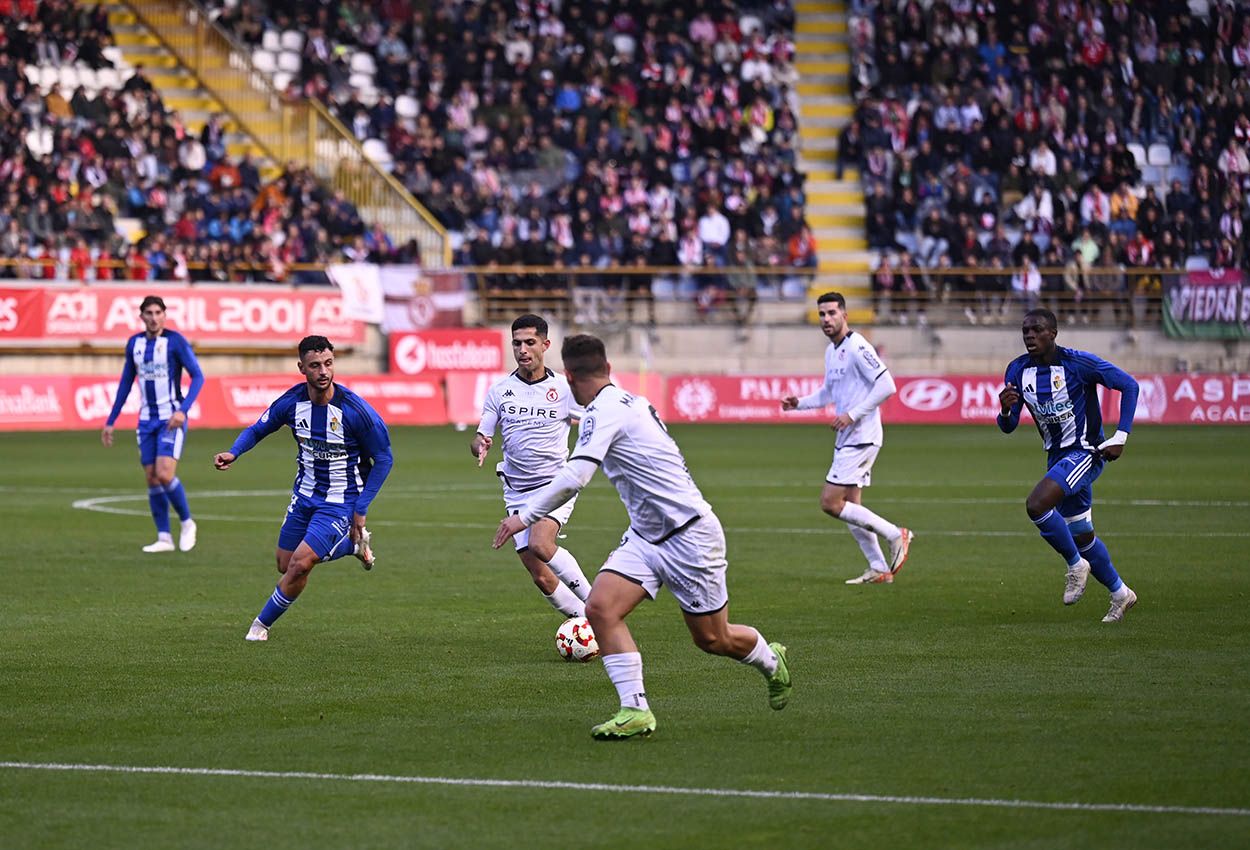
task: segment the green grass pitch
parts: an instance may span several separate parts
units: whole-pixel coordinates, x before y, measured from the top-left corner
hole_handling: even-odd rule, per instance
[[[352,558],[316,568],[306,592],[261,645],[242,638],[277,579],[271,554],[295,467],[290,439],[276,434],[226,474],[211,470],[211,454],[228,446],[232,433],[192,432],[179,470],[201,524],[193,554],[142,555],[153,534],[135,451],[126,439],[106,451],[93,433],[0,436],[0,502],[8,532],[0,570],[0,761],[516,781],[449,785],[284,776],[139,774],[0,768],[0,847],[479,847],[674,848],[919,847],[1250,847],[1250,569],[1250,429],[1141,428],[1098,483],[1094,521],[1141,602],[1118,628],[1101,624],[1107,593],[1094,582],[1079,606],[1062,606],[1063,567],[1026,520],[1022,501],[1043,470],[1044,454],[1030,429],[1005,438],[993,428],[888,428],[866,504],[917,532],[911,559],[893,586],[845,587],[864,564],[846,528],[820,514],[816,498],[830,459],[831,433],[818,427],[674,427],[693,474],[728,529],[732,618],[789,645],[796,689],[788,710],[769,711],[764,681],[752,670],[694,649],[671,596],[641,607],[632,619],[660,729],[650,740],[597,744],[587,730],[615,710],[615,694],[600,665],[561,662],[552,644],[559,617],[539,598],[514,554],[488,547],[503,507],[495,477],[469,457],[468,435],[445,429],[395,429],[396,469],[370,514],[379,566],[366,574]],[[592,575],[627,524],[617,496],[600,475],[580,500],[565,543]],[[541,787],[535,781],[891,797],[897,801]],[[1204,807],[1220,813],[1033,807],[1035,803]],[[1023,801],[1022,806],[971,804],[973,800]]]

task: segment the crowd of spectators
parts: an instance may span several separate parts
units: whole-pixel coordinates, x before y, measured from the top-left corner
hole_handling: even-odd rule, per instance
[[[415,244],[396,248],[382,231],[367,228],[349,201],[321,186],[307,170],[292,166],[266,183],[251,156],[230,157],[227,147],[227,127],[221,116],[213,116],[197,134],[187,129],[177,112],[167,108],[142,69],[136,67],[119,90],[55,87],[45,93],[30,80],[28,59],[20,52],[0,54],[0,273],[7,278],[102,280],[125,279],[313,281],[325,279],[319,271],[299,269],[298,264],[322,265],[340,259],[414,259]],[[21,9],[1,6],[7,32],[32,24]],[[42,16],[45,6],[56,6],[72,21],[81,17],[63,3],[44,4],[33,10]]]
[[[698,0],[677,4],[662,0],[493,0],[422,5],[403,2],[242,0],[218,5],[220,22],[255,47],[293,36],[301,48],[300,70],[289,82],[294,94],[322,98],[360,140],[381,139],[388,147],[394,173],[452,234],[459,264],[603,266],[621,263],[695,267],[731,265],[816,266],[815,244],[804,217],[804,177],[796,168],[797,128],[792,6],[788,0]],[[359,68],[373,68],[362,84]]]
[[[859,103],[856,118],[841,134],[838,166],[857,165],[864,179],[867,237],[882,259],[873,283],[882,312],[921,319],[925,303],[935,297],[960,296],[972,321],[996,321],[1013,298],[1026,302],[1053,301],[1071,321],[1089,317],[1089,305],[1101,299],[1126,316],[1132,296],[1156,309],[1161,276],[1192,267],[1247,268],[1245,229],[1250,140],[1250,14],[1231,3],[1101,0],[853,0],[850,24],[853,87]],[[1004,269],[1004,274],[946,275],[935,273],[948,268]],[[1100,271],[1126,267],[1158,270],[1127,275]]]
[[[112,67],[114,63],[105,56],[105,49],[114,43],[107,8],[102,4],[91,6],[79,6],[72,0],[0,0],[0,51],[14,60],[23,60],[32,65],[58,67],[80,62],[92,69]]]

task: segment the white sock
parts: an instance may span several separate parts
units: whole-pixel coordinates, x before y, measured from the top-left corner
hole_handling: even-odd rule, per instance
[[[758,670],[766,677],[770,677],[776,672],[778,665],[778,657],[765,640],[761,633],[756,630],[757,638],[755,646],[748,655],[740,659],[740,663],[752,666]]]
[[[621,706],[650,710],[643,683],[641,654],[637,652],[631,652],[603,656],[604,667],[610,679],[618,692]]]
[[[550,595],[544,594],[544,598],[551,604],[554,609],[568,617],[583,617],[585,613],[584,603],[567,587],[561,582]]]
[[[858,544],[867,559],[870,569],[879,572],[888,572],[889,568],[885,560],[877,535],[869,530],[852,525],[847,528]]]
[[[1128,597],[1131,590],[1127,584],[1123,583],[1119,589],[1111,594],[1112,598],[1117,601],[1120,601]]]
[[[171,532],[158,532],[158,542],[163,541],[172,542],[173,540]]]
[[[583,602],[589,595],[591,584],[586,578],[576,558],[564,548],[558,548],[548,564],[557,577],[565,585]]]
[[[902,533],[898,527],[861,505],[847,501],[844,505],[838,518],[851,525],[866,529],[891,541],[898,539]]]

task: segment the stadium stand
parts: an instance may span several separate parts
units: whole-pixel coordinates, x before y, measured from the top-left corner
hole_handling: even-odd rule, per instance
[[[618,264],[725,266],[735,257],[758,265],[816,267],[816,245],[804,216],[804,178],[796,167],[797,107],[792,8],[788,2],[693,2],[510,2],[437,4],[428,12],[404,3],[215,2],[216,19],[254,47],[252,63],[294,96],[323,98],[379,162],[406,185],[453,235],[460,264],[520,263],[594,267]],[[764,293],[803,296],[805,280],[764,286]],[[669,287],[693,296],[697,282],[656,279],[657,296]]]
[[[302,263],[319,268],[336,259],[406,260],[416,247],[395,247],[382,232],[366,227],[350,203],[318,183],[305,168],[264,166],[248,153],[232,156],[229,125],[219,114],[193,126],[162,99],[142,66],[131,66],[115,46],[107,14],[102,6],[80,7],[65,1],[8,3],[0,2],[3,48],[0,54],[0,178],[7,188],[0,202],[0,277],[15,278],[94,280],[137,279],[323,282],[321,270],[292,271]]]
[[[854,0],[851,13],[852,85],[859,101],[855,122],[842,135],[842,161],[862,168],[868,241],[881,257],[873,284],[881,314],[907,320],[932,299],[960,299],[971,322],[1000,321],[1009,305],[1042,299],[1061,307],[1069,321],[1090,320],[1089,304],[1101,300],[1127,322],[1130,297],[1156,306],[1161,275],[1198,267],[1244,267],[1248,130],[1247,69],[1250,64],[1250,15],[1230,2],[1078,2],[1074,0],[956,0],[940,2]],[[1012,274],[941,275],[949,267],[1015,269]],[[1108,268],[1139,268],[1140,273],[1093,273]]]

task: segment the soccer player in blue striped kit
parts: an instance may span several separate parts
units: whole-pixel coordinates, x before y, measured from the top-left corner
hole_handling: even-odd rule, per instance
[[[1137,382],[1126,372],[1093,354],[1056,345],[1057,319],[1049,309],[1028,310],[1021,325],[1026,354],[1014,359],[1006,369],[997,424],[1005,434],[1016,429],[1023,405],[1029,408],[1048,454],[1048,471],[1028,496],[1025,509],[1045,541],[1061,555],[1068,567],[1063,602],[1072,606],[1083,596],[1090,573],[1111,592],[1111,604],[1103,623],[1121,622],[1138,597],[1118,575],[1105,545],[1095,535],[1092,519],[1092,486],[1107,462],[1120,458],[1133,423],[1139,391]],[[1119,421],[1114,436],[1105,439],[1097,390],[1099,384],[1121,392]]]
[[[185,490],[177,476],[177,466],[187,435],[187,415],[204,384],[204,377],[190,345],[182,335],[165,328],[166,306],[160,297],[150,294],[141,301],[140,314],[146,329],[128,339],[125,351],[125,363],[113,407],[101,434],[102,445],[112,447],[115,423],[138,377],[142,399],[136,433],[141,462],[147,479],[150,508],[157,531],[157,541],[143,547],[144,553],[174,552],[168,506],[173,505],[180,519],[179,550],[190,551],[196,545],[197,529],[189,508]],[[192,378],[186,396],[182,392],[181,381],[183,370]]]
[[[367,512],[393,465],[388,429],[379,415],[364,399],[334,381],[333,345],[323,336],[307,336],[300,342],[298,368],[306,380],[277,398],[256,422],[240,433],[229,451],[216,454],[213,462],[218,470],[227,470],[237,458],[283,426],[290,427],[297,445],[298,471],[276,549],[277,568],[283,576],[245,636],[248,641],[267,641],[270,628],[303,591],[315,564],[354,554],[368,571],[374,564],[369,532],[365,526]]]

